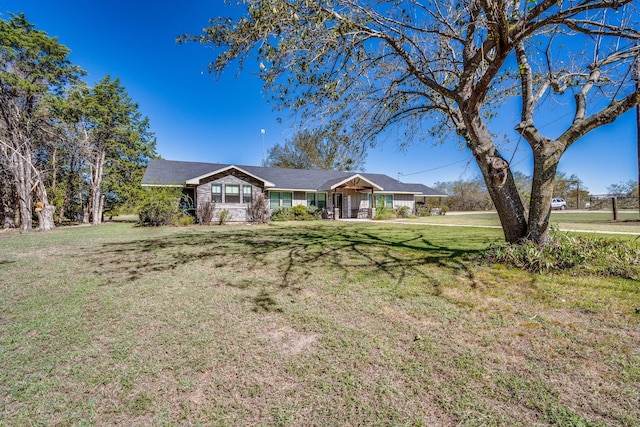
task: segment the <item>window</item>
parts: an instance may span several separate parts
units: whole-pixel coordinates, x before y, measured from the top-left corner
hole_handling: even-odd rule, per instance
[[[319,209],[326,209],[327,203],[327,197],[326,193],[307,193],[307,206],[314,206]]]
[[[282,195],[282,206],[287,207],[292,207],[292,193],[290,192],[283,192]]]
[[[280,206],[285,207],[292,207],[293,193],[289,192],[269,192],[270,202],[270,210]],[[280,202],[282,198],[282,204]]]
[[[212,202],[217,203],[221,203],[222,201],[222,185],[213,183],[211,186],[212,196]]]
[[[307,206],[316,206],[317,208],[316,199],[316,194],[314,193],[307,193]]]
[[[327,197],[326,193],[320,193],[318,194],[317,195],[317,203],[316,207],[319,209],[326,209],[327,203]]]
[[[235,184],[226,184],[225,187],[225,203],[240,203],[240,186]]]
[[[391,194],[384,195],[379,194],[375,195],[375,207],[378,208],[384,207],[389,208],[393,208],[393,195]]]
[[[278,192],[270,192],[270,196],[269,194],[270,200],[270,209],[274,209],[280,206],[280,193]]]
[[[245,185],[241,188],[243,188],[243,203],[251,203],[252,201],[252,186],[250,185]]]

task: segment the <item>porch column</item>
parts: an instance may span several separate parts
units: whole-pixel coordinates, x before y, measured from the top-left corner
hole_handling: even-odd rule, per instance
[[[371,190],[370,207],[370,219],[372,219],[375,217],[376,213],[375,202],[374,193],[374,189],[372,186]]]
[[[336,220],[337,218],[336,198],[336,189],[334,188],[332,196],[332,204],[333,216],[333,220]]]

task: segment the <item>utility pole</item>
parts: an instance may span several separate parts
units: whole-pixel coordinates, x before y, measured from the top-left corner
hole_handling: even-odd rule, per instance
[[[638,202],[639,216],[640,214],[640,105],[636,105],[636,119],[637,141],[638,169]],[[635,70],[634,74],[636,93],[640,92],[640,58],[636,56],[635,63]]]
[[[261,166],[265,166],[264,151],[264,141],[265,129],[261,129],[262,139],[262,157]]]

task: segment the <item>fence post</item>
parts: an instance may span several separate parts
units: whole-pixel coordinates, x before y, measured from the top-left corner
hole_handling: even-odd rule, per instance
[[[617,216],[617,197],[612,197],[613,218],[614,221],[617,221],[618,217]]]

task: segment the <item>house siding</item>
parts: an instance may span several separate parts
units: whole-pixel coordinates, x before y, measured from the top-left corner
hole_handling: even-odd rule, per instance
[[[394,194],[394,200],[393,205],[394,209],[397,209],[403,206],[407,206],[408,207],[413,211],[415,204],[415,199],[414,195],[408,194]]]
[[[294,192],[293,193],[293,198],[292,205],[295,206],[299,205],[306,206],[307,204],[306,196],[306,192],[302,192],[296,191]]]
[[[231,170],[220,174],[209,177],[200,183],[197,188],[197,204],[211,202],[212,198],[211,189],[211,183],[223,184],[223,202],[217,202],[213,211],[213,217],[210,221],[215,221],[221,211],[225,209],[231,213],[230,222],[244,222],[249,221],[247,207],[248,203],[225,203],[224,198],[224,185],[228,184],[239,185],[252,185],[252,199],[255,200],[263,191],[261,182],[247,175],[235,170]],[[241,198],[242,196],[242,188],[241,190]]]

